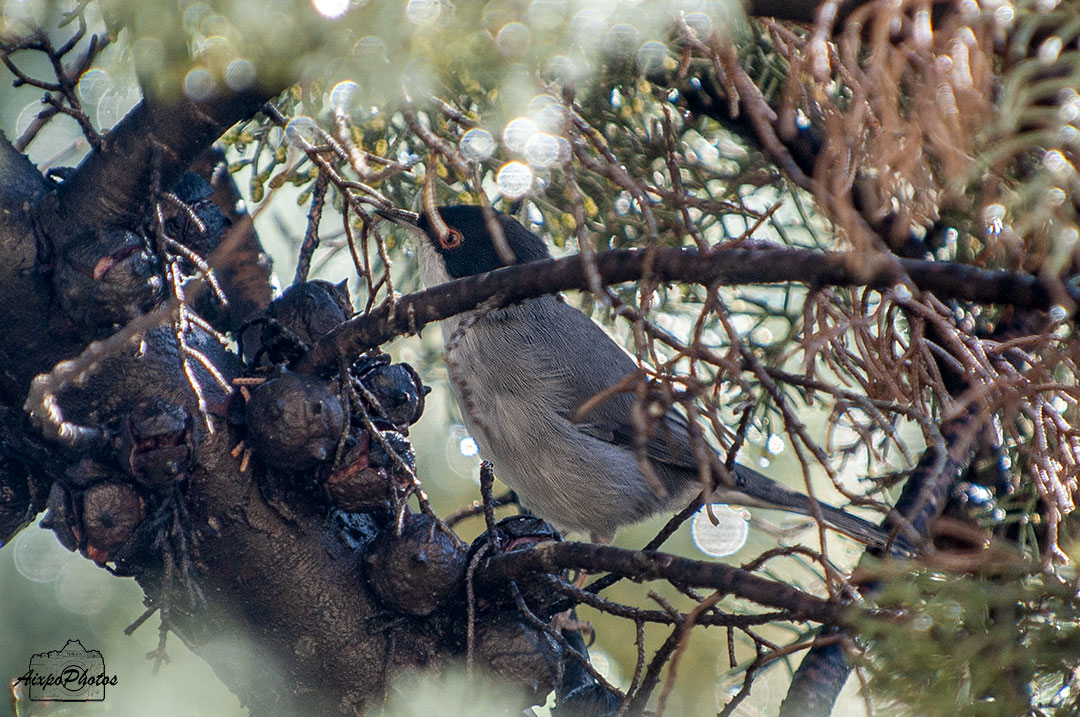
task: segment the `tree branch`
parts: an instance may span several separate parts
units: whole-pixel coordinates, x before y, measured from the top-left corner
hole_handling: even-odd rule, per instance
[[[720,563],[704,562],[653,551],[634,551],[608,546],[571,542],[545,542],[531,549],[511,552],[487,559],[482,563],[477,575],[477,581],[490,585],[517,579],[538,573],[552,573],[571,568],[615,573],[638,580],[666,580],[685,587],[705,587],[727,592],[763,605],[790,611],[793,619],[832,622],[838,619],[843,607],[786,585],[759,577],[745,570]]]
[[[184,98],[171,102],[142,101],[104,138],[100,149],[90,153],[86,159],[39,209],[39,215],[48,235],[60,252],[67,243],[89,230],[111,226],[131,227],[144,215],[153,189],[152,166],[156,158],[160,163],[161,186],[166,189],[229,127],[241,119],[251,116],[274,93],[275,89],[260,89],[218,97],[200,104]]]
[[[760,243],[757,248],[715,249],[706,255],[689,248],[666,248],[655,250],[617,250],[595,256],[595,267],[604,285],[641,279],[648,265],[651,278],[661,282],[681,281],[709,285],[729,285],[798,282],[813,286],[868,286],[883,289],[905,281],[940,297],[1039,309],[1049,308],[1053,299],[1048,282],[1029,275],[981,269],[968,265],[853,253],[827,253]],[[578,255],[515,266],[450,282],[399,298],[392,306],[385,305],[347,322],[322,338],[296,367],[300,371],[312,372],[336,368],[339,356],[354,356],[404,333],[418,332],[423,326],[472,309],[495,296],[503,306],[524,300],[569,289],[589,290],[588,268]],[[1080,291],[1068,286],[1062,288],[1080,305]]]

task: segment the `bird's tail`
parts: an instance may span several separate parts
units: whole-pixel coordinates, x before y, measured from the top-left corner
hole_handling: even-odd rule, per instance
[[[733,489],[722,485],[715,490],[712,499],[746,506],[779,509],[808,516],[815,517],[815,505],[808,496],[790,489],[756,471],[736,463],[733,473],[737,483]],[[913,548],[899,537],[891,535],[889,531],[870,522],[821,501],[816,501],[816,507],[824,521],[840,532],[870,545],[898,554],[913,554]]]

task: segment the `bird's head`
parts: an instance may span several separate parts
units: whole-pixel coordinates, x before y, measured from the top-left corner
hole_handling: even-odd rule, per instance
[[[431,212],[416,213],[397,209],[377,211],[379,215],[409,229],[417,237],[418,251],[424,283],[430,285],[486,272],[508,265],[501,258],[483,207],[461,205],[439,207]],[[550,254],[543,240],[509,216],[490,209],[490,220],[499,227],[515,261],[510,263],[524,263],[549,258]]]

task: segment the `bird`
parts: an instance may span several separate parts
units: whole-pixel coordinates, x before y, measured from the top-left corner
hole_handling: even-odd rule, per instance
[[[516,493],[522,505],[561,530],[585,533],[609,544],[617,529],[662,512],[683,509],[703,490],[686,417],[674,407],[665,411],[660,429],[647,441],[647,455],[660,489],[650,484],[637,459],[633,413],[636,395],[616,391],[581,412],[582,405],[640,369],[634,359],[595,321],[557,295],[545,295],[508,306],[476,309],[441,321],[449,379],[465,423],[483,459],[492,462],[496,475]],[[497,224],[515,263],[530,263],[552,257],[544,241],[513,218],[489,208],[471,205],[434,207],[420,213],[395,208],[378,210],[378,215],[408,229],[415,236],[421,281],[428,287],[502,268],[505,264],[491,229]],[[709,500],[745,506],[771,508],[811,516],[817,513],[841,533],[882,548],[890,544],[888,532],[866,520],[792,490],[745,465],[735,464],[727,483],[716,479]]]

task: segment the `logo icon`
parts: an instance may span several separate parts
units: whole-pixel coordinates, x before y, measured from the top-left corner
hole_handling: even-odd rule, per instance
[[[14,686],[25,684],[30,701],[66,701],[70,702],[103,701],[105,697],[105,687],[117,685],[116,675],[106,676],[102,654],[96,650],[86,650],[79,640],[69,640],[62,649],[35,654],[31,657],[28,671],[14,681]]]

